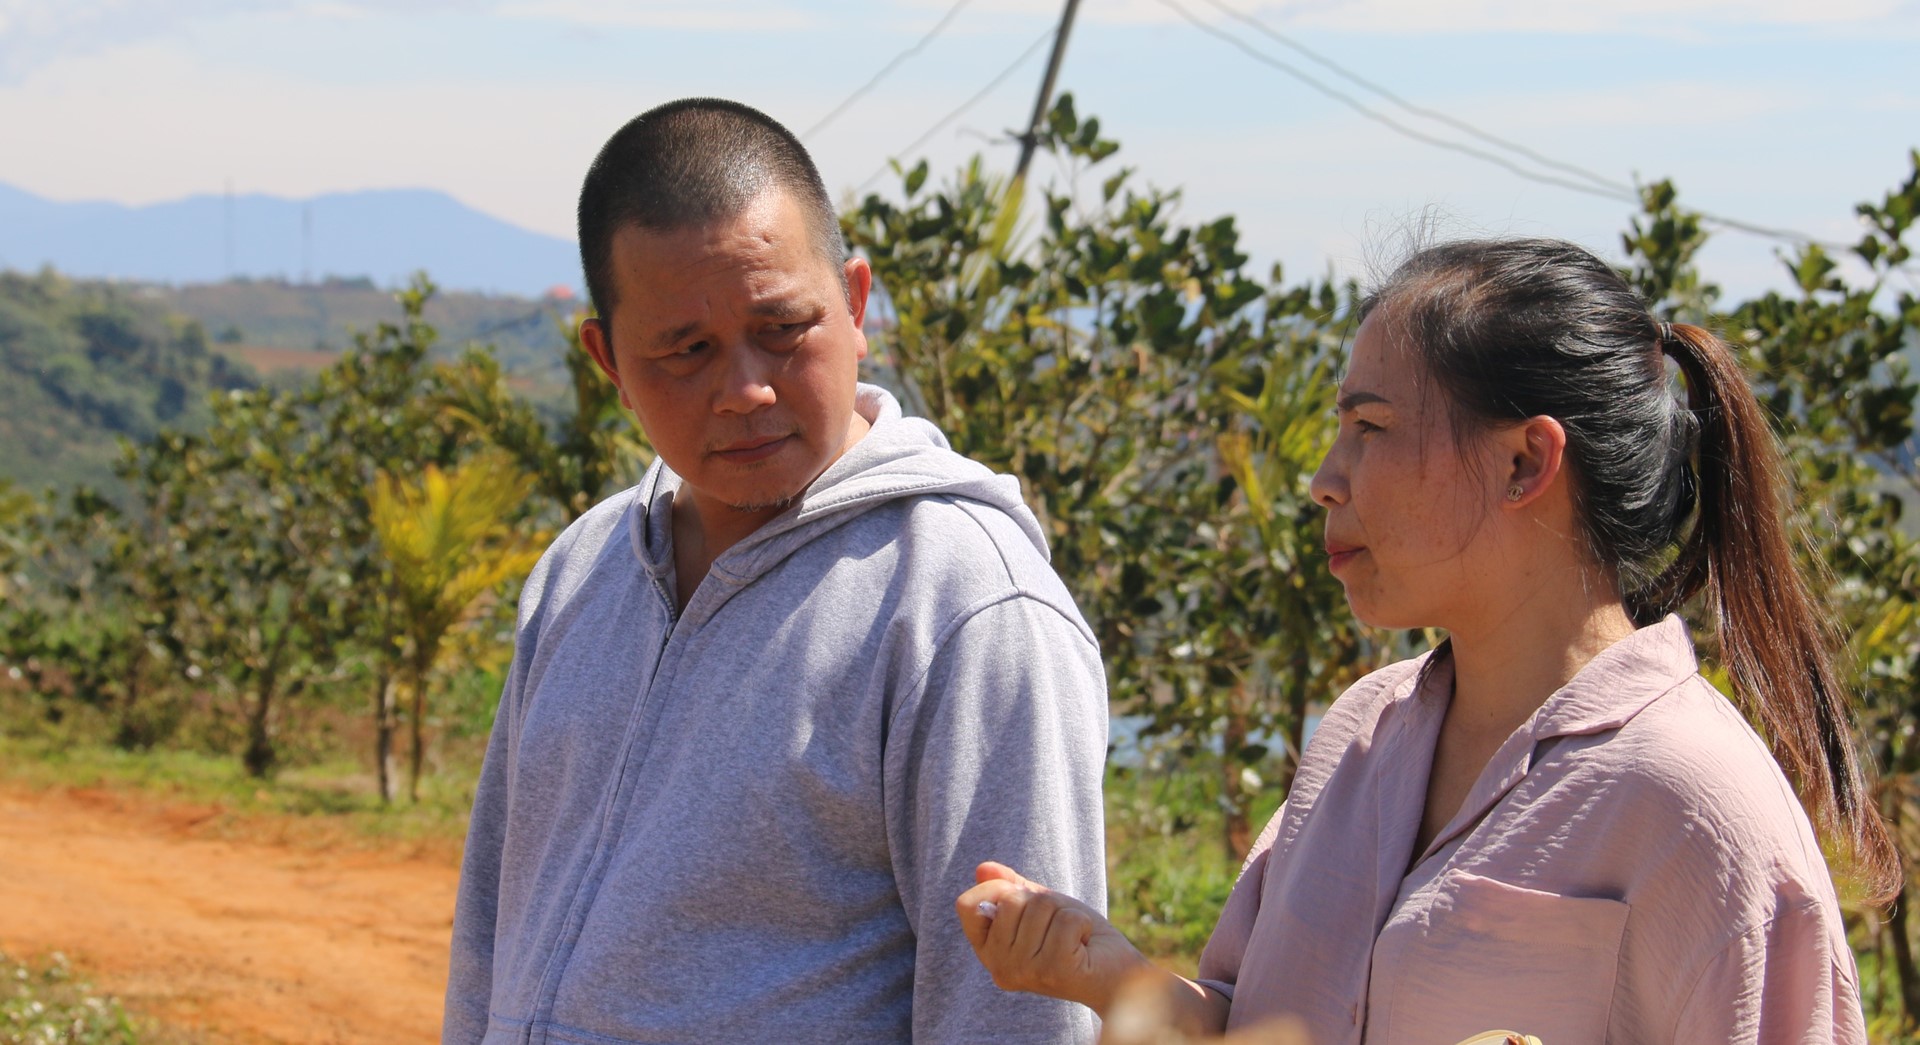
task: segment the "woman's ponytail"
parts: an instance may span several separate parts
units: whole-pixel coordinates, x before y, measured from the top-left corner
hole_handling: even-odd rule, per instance
[[[1710,331],[1686,323],[1660,326],[1661,348],[1675,359],[1687,383],[1688,407],[1699,424],[1694,482],[1698,509],[1693,527],[1670,565],[1645,590],[1646,601],[1673,608],[1704,588],[1713,613],[1721,659],[1733,683],[1736,701],[1759,728],[1825,835],[1848,846],[1859,883],[1880,899],[1892,895],[1899,885],[1899,860],[1856,760],[1850,699],[1833,661],[1834,639],[1796,562],[1784,515],[1787,484],[1770,426],[1730,349]]]
[[[1365,310],[1385,305],[1463,421],[1490,428],[1550,415],[1564,426],[1584,550],[1617,577],[1624,604],[1637,625],[1652,624],[1704,592],[1737,704],[1760,731],[1827,841],[1847,850],[1858,884],[1877,897],[1891,896],[1900,880],[1898,858],[1854,752],[1852,710],[1825,615],[1797,562],[1786,515],[1790,489],[1768,420],[1730,348],[1702,327],[1660,323],[1617,270],[1582,247],[1553,240],[1522,239],[1444,243],[1415,254],[1369,297]],[[1662,352],[1676,360],[1687,383],[1687,404],[1676,401]]]

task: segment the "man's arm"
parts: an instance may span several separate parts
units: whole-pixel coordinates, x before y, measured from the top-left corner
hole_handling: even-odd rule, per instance
[[[499,879],[512,771],[512,737],[517,701],[513,699],[523,677],[520,657],[516,658],[500,702],[477,786],[466,839],[451,941],[449,973],[442,1028],[442,1045],[475,1044],[483,1039],[489,1020]]]
[[[999,990],[974,955],[954,913],[953,898],[973,885],[976,866],[996,859],[1104,911],[1105,879],[1102,785],[1107,738],[1105,681],[1099,653],[1081,623],[1037,598],[1011,594],[964,613],[943,637],[921,683],[909,687],[894,714],[886,754],[886,805],[896,881],[917,939],[913,1020],[915,1042],[1091,1042],[1096,1031],[1092,1012],[1074,1003]]]

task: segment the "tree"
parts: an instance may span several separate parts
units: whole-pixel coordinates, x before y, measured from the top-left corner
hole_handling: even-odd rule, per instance
[[[1081,199],[1077,180],[1118,150],[1062,95],[1039,140],[1073,166],[1073,183],[1038,200],[1045,227],[1028,243],[1019,223],[1020,191],[971,162],[947,187],[927,193],[925,162],[903,172],[904,206],[871,195],[842,219],[851,243],[867,255],[894,317],[876,355],[906,399],[940,426],[959,451],[1016,476],[1053,544],[1054,563],[1099,633],[1116,702],[1153,732],[1177,735],[1192,749],[1219,748],[1229,847],[1242,853],[1250,839],[1243,767],[1266,758],[1268,736],[1300,737],[1308,698],[1349,667],[1339,648],[1292,640],[1321,626],[1336,589],[1317,567],[1305,568],[1298,552],[1318,548],[1318,516],[1303,495],[1298,440],[1266,441],[1325,419],[1326,388],[1304,397],[1289,367],[1322,372],[1338,344],[1335,323],[1348,300],[1329,284],[1286,289],[1277,270],[1266,286],[1248,276],[1231,217],[1188,227],[1176,221],[1178,194],[1136,188],[1127,168],[1104,177],[1096,199]],[[1268,483],[1257,496],[1287,501],[1252,505],[1238,484],[1257,475]],[[1235,475],[1222,450],[1246,467]]]
[[[165,550],[165,587],[179,596],[164,602],[160,628],[189,671],[241,700],[244,724],[243,763],[251,774],[265,776],[277,762],[277,719],[316,684],[343,679],[385,609],[378,594],[384,567],[372,542],[369,499],[377,472],[405,473],[459,456],[468,441],[435,406],[445,375],[424,363],[435,334],[420,316],[433,287],[421,279],[400,295],[402,323],[383,323],[308,385],[294,390],[254,389],[213,397],[211,424],[201,437],[169,433],[131,451],[120,472],[132,488],[136,515],[152,522],[151,547]],[[385,712],[392,698],[383,678],[375,705]],[[375,665],[390,663],[375,650]]]
[[[451,646],[456,629],[472,613],[476,603],[532,568],[547,535],[527,532],[511,524],[534,483],[505,455],[496,452],[473,457],[447,471],[430,464],[414,483],[382,472],[372,502],[372,526],[389,564],[389,582],[396,607],[397,644],[402,653],[401,684],[410,697],[411,748],[409,798],[417,802],[423,755],[423,718],[430,685]],[[381,800],[392,799],[382,751]]]
[[[630,415],[620,406],[618,388],[602,374],[579,340],[579,325],[585,313],[570,317],[562,326],[572,406],[550,428],[533,406],[511,394],[501,376],[498,362],[484,352],[469,352],[451,379],[444,399],[449,409],[483,439],[510,455],[534,480],[537,490],[558,507],[569,523],[605,496],[610,483],[624,475],[635,481],[651,462],[653,453]]]

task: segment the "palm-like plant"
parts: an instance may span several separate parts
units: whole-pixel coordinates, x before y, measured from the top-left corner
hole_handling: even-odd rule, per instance
[[[487,453],[445,470],[429,465],[413,483],[380,473],[372,500],[373,529],[389,564],[389,582],[397,619],[395,639],[400,648],[399,683],[409,699],[410,753],[409,797],[417,802],[423,752],[422,728],[428,692],[452,638],[498,586],[525,573],[538,558],[545,535],[516,530],[511,524],[532,490],[533,480],[502,453]],[[384,753],[390,750],[391,718],[378,724],[383,736],[381,766],[383,800],[391,797]]]

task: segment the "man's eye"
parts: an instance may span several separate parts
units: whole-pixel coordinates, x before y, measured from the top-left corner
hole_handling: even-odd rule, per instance
[[[803,321],[773,324],[766,328],[765,340],[777,344],[784,344],[796,341],[801,338],[809,327],[810,323]]]
[[[684,356],[695,355],[709,347],[709,343],[705,341],[696,341],[683,346],[674,354]]]

